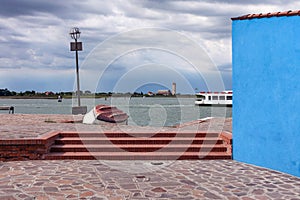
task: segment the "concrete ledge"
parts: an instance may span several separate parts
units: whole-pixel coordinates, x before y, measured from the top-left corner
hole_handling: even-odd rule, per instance
[[[60,132],[53,132],[44,135],[39,138],[23,139],[10,139],[0,140],[0,161],[4,161],[25,160],[34,160],[43,159],[45,154],[49,152],[50,146],[54,143],[56,138],[59,137]]]
[[[228,132],[224,131],[225,132],[221,132],[219,136],[228,144],[232,144],[232,134]]]
[[[232,133],[224,131],[225,132],[221,132],[219,136],[224,142],[227,147],[227,153],[230,153],[232,156]]]
[[[73,115],[77,115],[82,114],[83,115],[87,113],[87,106],[75,106],[77,107],[72,107],[72,113]]]

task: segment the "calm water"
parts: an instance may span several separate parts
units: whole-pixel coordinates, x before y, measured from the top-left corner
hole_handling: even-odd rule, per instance
[[[129,121],[129,125],[152,126],[171,126],[176,124],[190,121],[206,117],[231,117],[232,112],[232,108],[220,107],[200,107],[194,105],[194,98],[129,98],[117,97],[119,98],[99,99],[81,99],[81,104],[87,106],[90,111],[94,105],[101,104],[105,104],[114,105],[125,112],[130,116]],[[77,101],[70,99],[65,99],[61,102],[57,102],[57,100],[41,99],[0,99],[0,106],[15,106],[15,113],[32,114],[71,114],[71,110],[73,103],[76,107]],[[9,111],[1,111],[2,114]]]

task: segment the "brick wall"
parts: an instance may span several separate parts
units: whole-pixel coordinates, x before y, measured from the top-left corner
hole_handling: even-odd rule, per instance
[[[0,161],[6,161],[27,160],[32,160],[43,159],[45,154],[49,152],[50,147],[54,142],[57,137],[59,137],[59,132],[54,132],[43,136],[44,137],[38,138],[21,139],[17,139],[9,140],[11,139],[4,140],[0,140]]]

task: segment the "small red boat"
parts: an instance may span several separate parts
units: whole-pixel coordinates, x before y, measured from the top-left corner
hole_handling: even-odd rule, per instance
[[[127,120],[129,117],[127,114],[117,108],[113,106],[105,105],[97,105],[96,107],[95,105],[93,112],[94,110],[95,117],[99,120],[112,123],[121,123],[127,121]]]

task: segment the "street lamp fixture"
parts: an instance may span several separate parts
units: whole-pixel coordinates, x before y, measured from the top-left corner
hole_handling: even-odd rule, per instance
[[[81,32],[80,31],[78,27],[75,27],[71,29],[69,35],[70,33],[71,38],[75,40],[79,39],[80,37]]]

